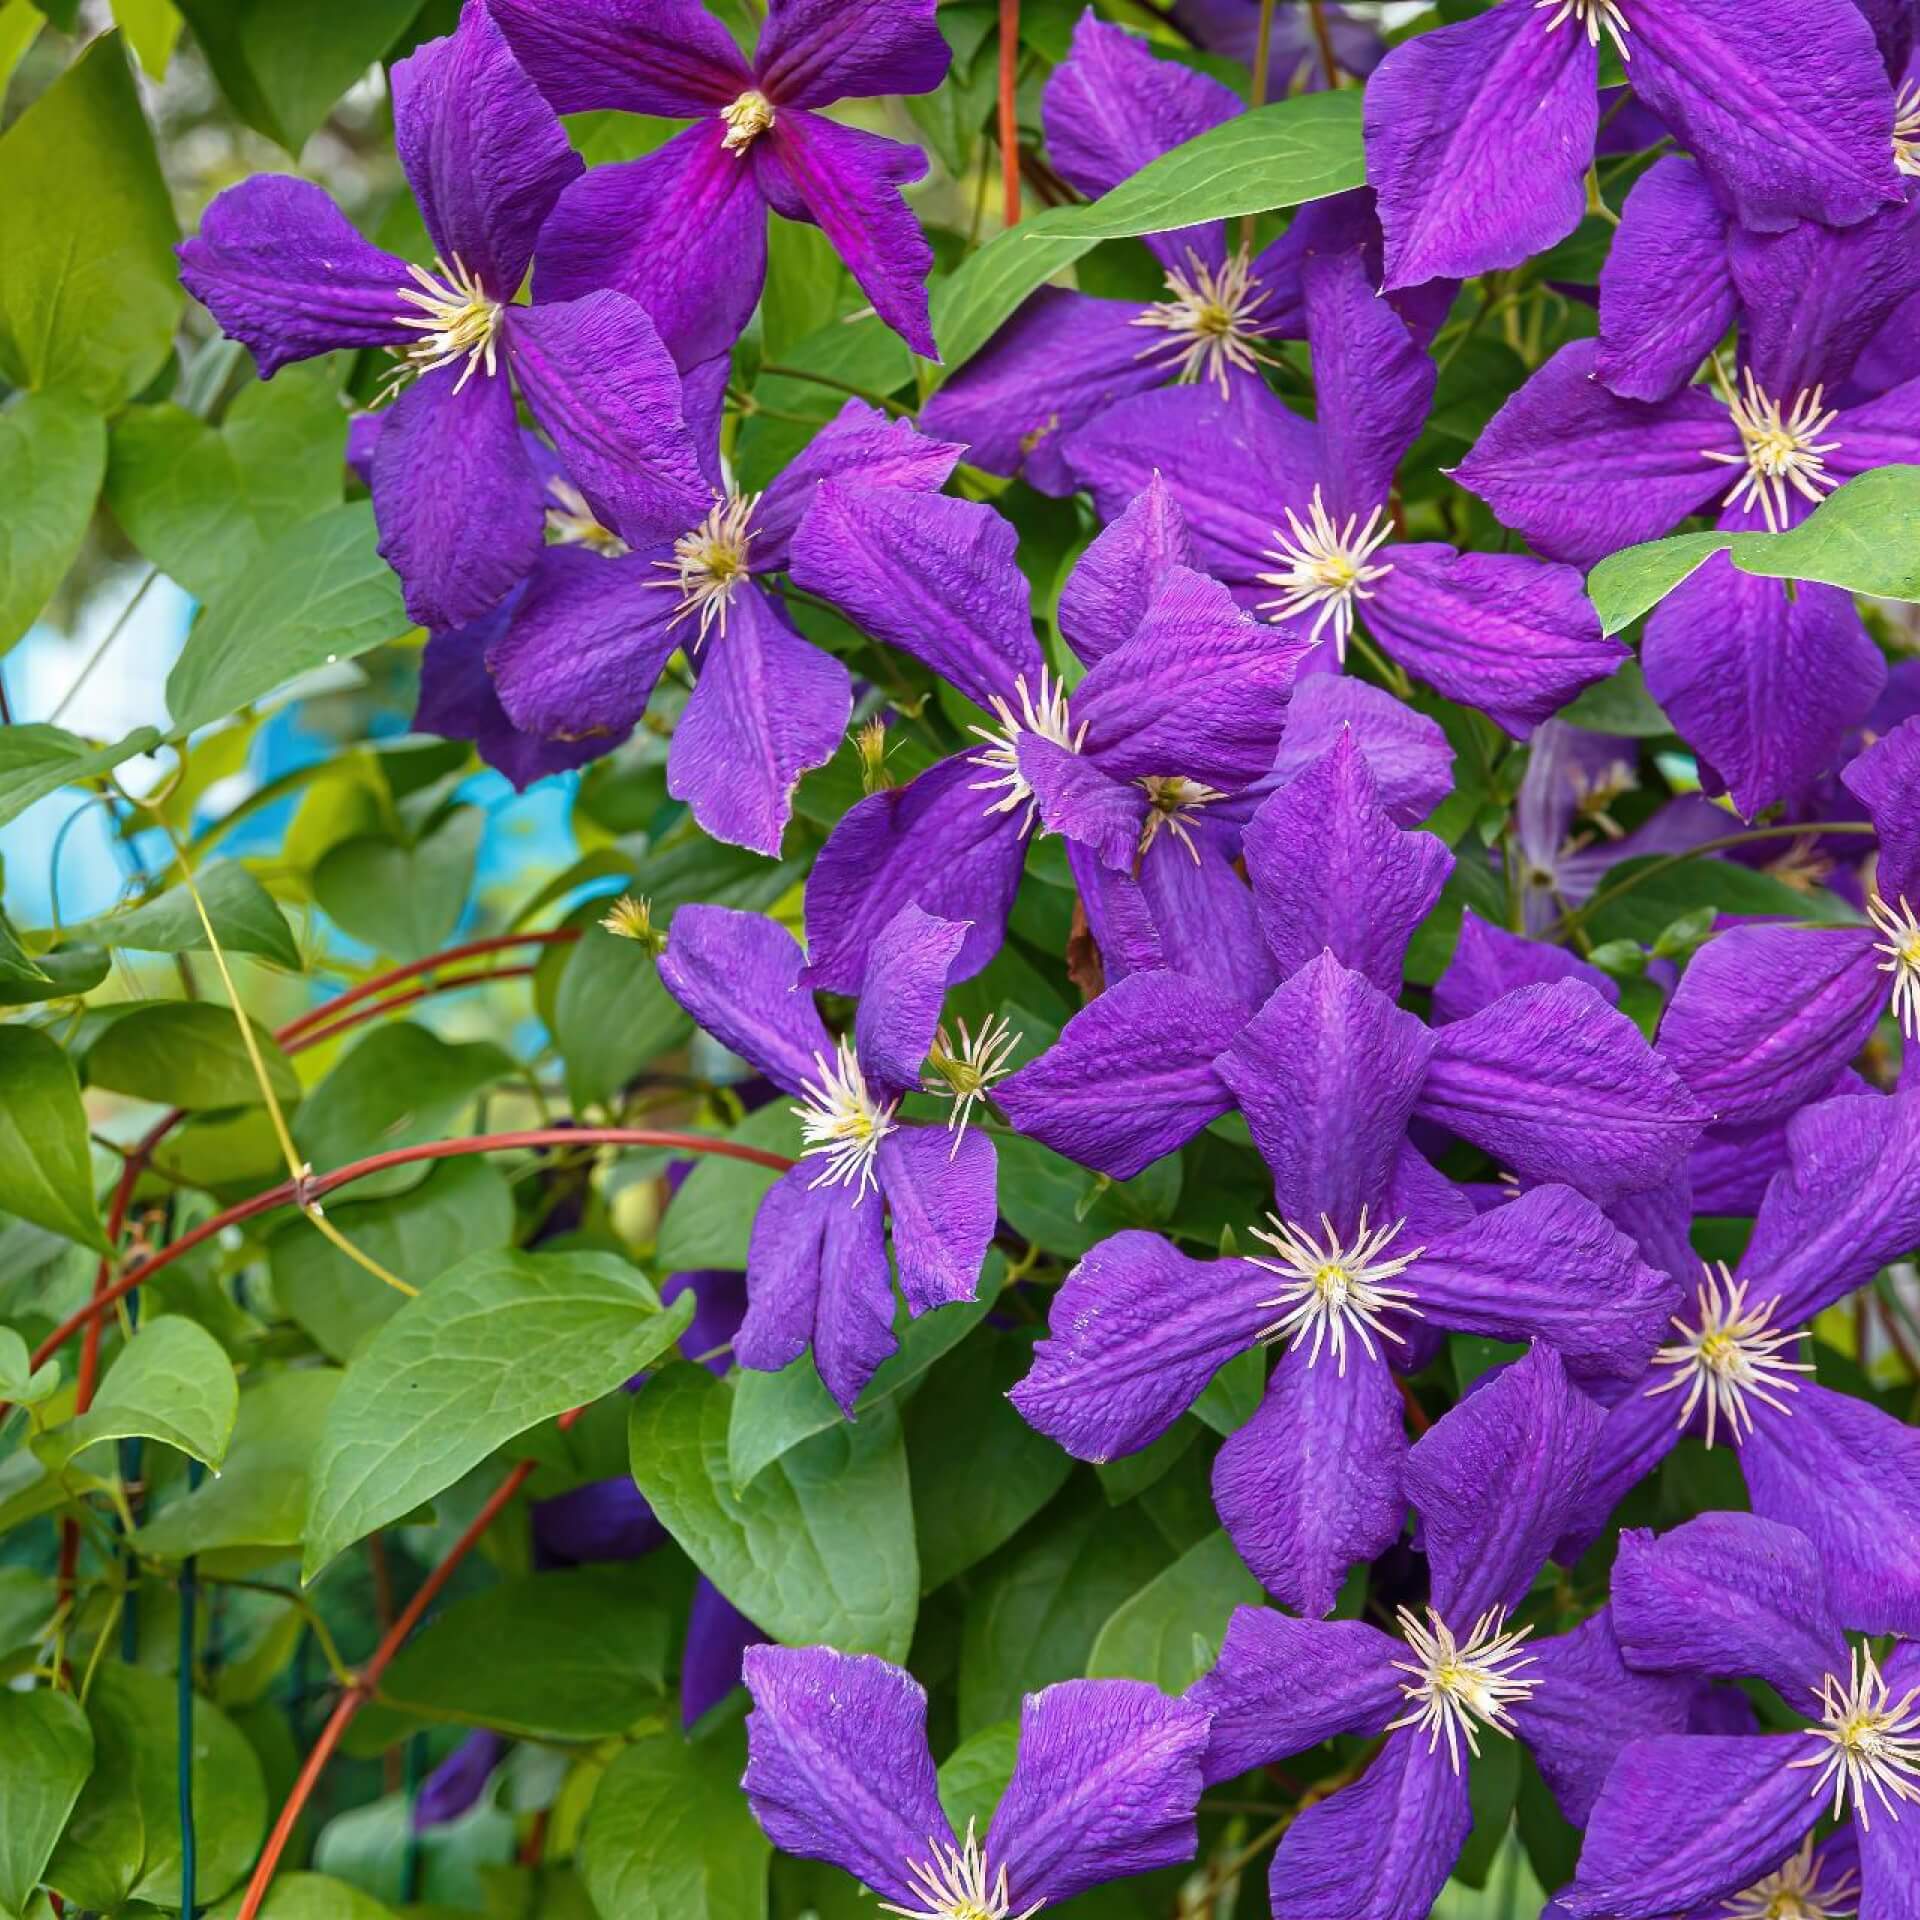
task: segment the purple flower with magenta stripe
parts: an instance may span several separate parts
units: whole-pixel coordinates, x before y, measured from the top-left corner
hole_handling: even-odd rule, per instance
[[[544,544],[544,479],[525,447],[515,405],[516,387],[595,515],[634,545],[669,537],[704,512],[704,487],[673,364],[645,310],[617,292],[515,305],[542,221],[581,166],[557,118],[519,65],[480,0],[469,0],[453,36],[430,42],[392,68],[393,107],[399,153],[437,254],[431,271],[366,243],[318,186],[288,176],[258,175],[222,193],[208,209],[199,234],[179,247],[182,282],[253,355],[264,378],[288,363],[340,348],[383,347],[398,355],[394,402],[373,454],[371,484],[383,555],[403,580],[410,615],[430,629],[455,628],[488,613],[529,574]]]
[[[927,1695],[910,1674],[882,1659],[831,1650],[762,1646],[746,1653],[745,1679],[755,1704],[747,1722],[749,1760],[743,1784],[757,1820],[782,1851],[840,1866],[880,1897],[881,1911],[911,1920],[1023,1920],[1091,1888],[1192,1858],[1208,1715],[1191,1701],[1170,1699],[1145,1682],[1120,1679],[1070,1679],[1024,1698],[1014,1769],[982,1841],[971,1820],[960,1838],[942,1807],[926,1730]]]
[[[596,168],[566,191],[543,234],[535,294],[564,300],[610,286],[644,304],[683,367],[729,351],[758,303],[767,267],[767,211],[820,225],[877,311],[918,352],[935,358],[924,284],[932,251],[899,190],[927,171],[921,150],[826,118],[820,110],[841,99],[930,92],[945,78],[951,56],[929,0],[773,0],[752,59],[744,59],[722,22],[693,0],[489,0],[493,15],[544,94],[559,113],[608,108],[694,122],[640,161]]]
[[[897,1347],[885,1228],[890,1219],[894,1262],[910,1313],[972,1298],[995,1224],[996,1155],[990,1139],[965,1125],[972,1106],[955,1083],[967,1063],[937,1064],[948,1055],[940,1026],[941,1002],[967,929],[906,904],[876,938],[852,1036],[835,1039],[822,1022],[803,983],[804,955],[787,930],[761,915],[699,904],[680,908],[658,970],[663,984],[701,1026],[798,1100],[804,1156],[767,1194],[754,1221],[747,1268],[748,1309],[733,1344],[736,1361],[755,1370],[779,1371],[811,1346],[820,1377],[848,1417],[872,1373]],[[921,1087],[927,1062],[938,1049],[934,1070],[957,1096],[953,1124],[946,1130],[909,1124],[897,1116],[902,1097]]]

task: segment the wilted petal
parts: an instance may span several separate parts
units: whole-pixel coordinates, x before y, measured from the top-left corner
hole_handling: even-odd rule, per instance
[[[955,1142],[944,1129],[902,1125],[880,1143],[876,1169],[890,1214],[894,1253],[901,1289],[912,1312],[975,1298],[979,1274],[996,1225],[996,1153],[991,1139],[974,1129]]]
[[[1452,749],[1438,724],[1380,688],[1345,675],[1312,674],[1298,680],[1290,702],[1287,725],[1271,774],[1255,790],[1286,783],[1327,752],[1348,731],[1366,758],[1374,779],[1377,800],[1396,824],[1405,827],[1420,823],[1452,790]]]
[[[1213,1468],[1214,1505],[1243,1560],[1270,1593],[1294,1611],[1315,1617],[1330,1613],[1349,1567],[1381,1553],[1399,1535],[1405,1510],[1402,1476],[1407,1448],[1399,1388],[1385,1363],[1350,1350],[1343,1373],[1329,1351],[1310,1362],[1308,1347],[1296,1341],[1278,1361],[1259,1410],[1222,1445]]]
[[[804,107],[823,106],[840,99],[885,94],[917,94],[933,91],[947,75],[951,52],[934,19],[934,0],[773,0],[753,61],[758,84],[777,102]]]
[[[668,944],[657,965],[661,982],[700,1026],[791,1094],[818,1074],[817,1057],[832,1057],[833,1043],[814,1008],[811,994],[799,984],[804,957],[787,929],[762,915],[703,904],[690,904],[676,912]]]
[[[1889,902],[1907,898],[1920,905],[1920,717],[1902,723],[1842,769],[1842,783],[1866,808],[1877,835],[1876,888]]]
[[[742,1673],[755,1705],[747,1720],[749,1762],[742,1784],[756,1817],[772,1842],[784,1852],[839,1865],[889,1901],[918,1903],[906,1870],[955,1840],[938,1798],[934,1766],[926,1741],[926,1693],[908,1673],[876,1657],[848,1655],[823,1647],[799,1649],[762,1645],[746,1650]]]
[[[1156,1234],[1128,1230],[1096,1244],[1074,1267],[1049,1306],[1049,1335],[1035,1345],[1031,1371],[1009,1394],[1026,1421],[1080,1459],[1105,1460],[1146,1447],[1180,1417],[1225,1362],[1248,1349],[1272,1317],[1273,1275],[1243,1260],[1195,1261]]]
[[[1058,610],[1060,629],[1080,661],[1092,667],[1131,637],[1174,569],[1191,567],[1195,556],[1183,513],[1159,474],[1088,546],[1061,587]]]
[[[1139,1680],[1075,1678],[1024,1698],[1015,1766],[985,1839],[987,1862],[1007,1865],[1013,1910],[1064,1901],[1090,1887],[1190,1859],[1197,1849],[1196,1813],[1202,1788],[1201,1763],[1208,1735],[1205,1711]]]
[[[1583,982],[1611,1004],[1619,1002],[1619,984],[1567,949],[1550,946],[1488,923],[1470,908],[1463,913],[1459,937],[1451,961],[1433,990],[1433,1021],[1436,1027],[1471,1016],[1517,988],[1569,979]]]
[[[720,20],[694,0],[583,0],[558,10],[547,0],[486,0],[518,58],[558,113],[606,108],[675,118],[723,107],[752,85],[752,75]]]
[[[938,1026],[950,970],[966,933],[962,924],[931,916],[909,901],[880,931],[869,953],[870,973],[856,1013],[855,1037],[860,1063],[875,1089],[891,1097],[919,1087],[922,1069]]]

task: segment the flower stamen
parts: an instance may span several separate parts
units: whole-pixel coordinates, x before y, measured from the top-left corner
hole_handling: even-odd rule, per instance
[[[997,775],[994,779],[971,783],[973,790],[987,792],[1005,789],[1005,795],[986,809],[989,814],[1010,812],[1025,802],[1026,812],[1019,830],[1024,836],[1033,826],[1038,804],[1031,786],[1019,767],[1018,742],[1022,733],[1036,734],[1071,752],[1078,752],[1087,732],[1087,722],[1074,733],[1069,715],[1065,687],[1041,668],[1037,697],[1030,692],[1024,674],[1016,679],[1015,694],[1020,707],[1017,717],[1008,699],[994,694],[990,706],[1002,725],[997,729],[974,725],[969,730],[989,744],[975,755],[974,764]]]
[[[1894,907],[1876,892],[1869,893],[1867,909],[1874,928],[1888,937],[1875,943],[1876,950],[1889,956],[1878,969],[1893,976],[1891,1009],[1907,1040],[1920,1043],[1920,921],[1904,895]]]
[[[1834,1792],[1832,1815],[1837,1821],[1852,1793],[1855,1817],[1864,1831],[1870,1826],[1869,1791],[1896,1824],[1901,1816],[1897,1801],[1920,1801],[1920,1719],[1920,1687],[1912,1688],[1895,1704],[1870,1648],[1855,1648],[1846,1682],[1826,1674],[1817,1689],[1822,1725],[1809,1731],[1830,1744],[1830,1751],[1789,1763],[1792,1768],[1820,1768],[1812,1790],[1817,1797],[1831,1781]]]
[[[1267,556],[1284,563],[1280,571],[1255,574],[1258,581],[1281,588],[1283,597],[1259,603],[1275,624],[1318,607],[1309,638],[1316,641],[1331,621],[1338,656],[1343,664],[1355,622],[1356,602],[1373,597],[1369,584],[1391,572],[1391,564],[1369,565],[1372,555],[1391,538],[1393,529],[1382,508],[1375,508],[1363,524],[1357,514],[1338,525],[1326,511],[1320,487],[1315,486],[1306,523],[1290,508],[1284,511],[1291,537],[1274,528],[1274,537],[1279,543]]]
[[[851,1040],[841,1037],[831,1064],[818,1052],[814,1057],[819,1080],[802,1082],[803,1104],[789,1109],[801,1122],[803,1142],[801,1158],[824,1156],[826,1165],[809,1186],[852,1185],[856,1206],[869,1188],[877,1189],[875,1162],[882,1140],[894,1130],[897,1100],[882,1106],[871,1093]]]
[[[1631,30],[1618,0],[1535,0],[1536,11],[1552,6],[1558,9],[1546,23],[1546,30],[1552,32],[1571,18],[1585,34],[1591,45],[1598,47],[1603,29],[1611,39],[1623,63],[1630,61],[1631,55],[1625,37]]]
[[[774,126],[776,114],[773,104],[756,88],[743,92],[719,112],[727,129],[721,142],[722,150],[733,152],[737,158],[743,158],[754,140]]]
[[[1250,1228],[1253,1237],[1274,1248],[1282,1257],[1276,1262],[1250,1257],[1250,1263],[1287,1279],[1279,1294],[1259,1306],[1287,1310],[1256,1336],[1261,1343],[1303,1338],[1309,1326],[1313,1334],[1307,1365],[1316,1364],[1324,1344],[1330,1346],[1340,1375],[1344,1376],[1349,1335],[1356,1337],[1370,1358],[1380,1359],[1371,1335],[1405,1345],[1404,1336],[1386,1325],[1382,1316],[1392,1310],[1423,1318],[1411,1290],[1390,1284],[1421,1256],[1422,1246],[1397,1257],[1382,1258],[1385,1249],[1402,1230],[1404,1221],[1370,1231],[1363,1207],[1352,1244],[1344,1248],[1329,1216],[1322,1214],[1323,1246],[1307,1230],[1269,1214],[1272,1231]]]
[[[1230,392],[1229,369],[1254,373],[1261,364],[1274,364],[1274,357],[1251,343],[1269,330],[1257,311],[1271,296],[1271,289],[1254,284],[1249,250],[1243,246],[1222,265],[1214,269],[1189,248],[1186,269],[1169,267],[1163,276],[1170,297],[1143,308],[1131,324],[1166,332],[1171,338],[1144,347],[1135,358],[1170,357],[1177,366],[1176,382],[1188,385],[1204,378],[1217,384],[1224,398]]]
[[[545,511],[546,530],[553,544],[584,546],[609,558],[617,558],[629,552],[626,542],[599,521],[584,496],[565,478],[557,475],[549,479],[547,487],[550,502]]]
[[[1415,1677],[1399,1688],[1415,1709],[1389,1724],[1389,1730],[1407,1726],[1423,1728],[1430,1734],[1429,1753],[1434,1752],[1444,1734],[1453,1771],[1461,1772],[1460,1742],[1463,1738],[1472,1757],[1480,1757],[1475,1723],[1511,1737],[1517,1732],[1508,1705],[1529,1699],[1541,1682],[1517,1677],[1518,1669],[1534,1662],[1534,1656],[1519,1652],[1533,1628],[1505,1631],[1506,1608],[1500,1607],[1483,1614],[1461,1644],[1430,1605],[1425,1626],[1405,1607],[1398,1609],[1398,1621],[1414,1660],[1391,1665]]]
[[[1850,1920],[1858,1911],[1859,1875],[1848,1868],[1826,1887],[1821,1885],[1822,1862],[1815,1859],[1815,1837],[1810,1832],[1797,1853],[1775,1871],[1723,1904],[1724,1920]]]
[[[1901,87],[1896,98],[1892,142],[1897,170],[1908,177],[1920,176],[1920,81],[1908,80]]]
[[[1839,410],[1823,408],[1824,387],[1819,386],[1797,393],[1789,410],[1761,390],[1751,368],[1745,369],[1738,394],[1716,360],[1716,382],[1743,445],[1739,454],[1708,450],[1702,456],[1712,462],[1745,468],[1725,498],[1729,506],[1749,510],[1758,505],[1770,532],[1784,530],[1789,510],[1788,488],[1816,506],[1840,483],[1840,476],[1827,472],[1824,458],[1843,443],[1817,438],[1832,427]]]
[[[1138,841],[1138,854],[1145,855],[1162,829],[1183,845],[1198,865],[1202,856],[1191,832],[1191,821],[1204,807],[1227,797],[1223,792],[1182,776],[1145,776],[1136,782],[1148,793],[1149,809]]]
[[[955,1137],[949,1159],[956,1156],[974,1107],[984,1097],[989,1087],[1011,1071],[1011,1058],[1022,1037],[1003,1016],[990,1015],[975,1033],[964,1020],[957,1023],[960,1044],[956,1047],[945,1024],[939,1027],[929,1054],[922,1089],[935,1097],[956,1102],[948,1124]]]
[[[983,1850],[976,1838],[975,1822],[970,1819],[963,1845],[928,1840],[929,1860],[906,1863],[914,1898],[925,1903],[911,1907],[882,1901],[878,1910],[909,1920],[1030,1920],[1045,1904],[1044,1899],[1035,1901],[1015,1916],[1008,1884],[1008,1869],[1004,1864],[991,1876]]]
[[[649,587],[675,589],[681,596],[673,611],[672,621],[698,615],[697,648],[715,626],[725,637],[727,613],[734,591],[749,575],[748,557],[753,531],[751,522],[762,495],[732,492],[716,503],[702,523],[675,539],[672,559],[653,562],[655,567],[671,573],[672,579],[646,582]]]
[[[1697,1326],[1676,1315],[1671,1322],[1683,1338],[1656,1350],[1653,1364],[1677,1369],[1673,1378],[1647,1390],[1649,1397],[1689,1388],[1677,1422],[1684,1429],[1704,1399],[1707,1417],[1706,1444],[1713,1447],[1718,1420],[1724,1416],[1734,1445],[1754,1430],[1748,1396],[1788,1416],[1792,1411],[1778,1395],[1797,1392],[1799,1384],[1787,1375],[1814,1370],[1811,1365],[1779,1358],[1805,1337],[1804,1330],[1772,1330],[1771,1322],[1779,1297],[1748,1307],[1748,1282],[1734,1280],[1725,1263],[1703,1265],[1704,1278],[1697,1290]]]
[[[417,284],[396,289],[396,298],[419,311],[398,316],[397,324],[425,336],[411,347],[391,349],[402,363],[384,382],[380,398],[389,399],[412,379],[463,359],[467,362],[453,391],[459,393],[480,365],[490,378],[498,371],[498,335],[503,309],[456,253],[450,266],[436,254],[432,271],[411,263],[407,272]]]

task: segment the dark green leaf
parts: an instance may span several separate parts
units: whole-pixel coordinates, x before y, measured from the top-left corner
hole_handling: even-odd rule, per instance
[[[105,425],[89,405],[61,392],[18,395],[0,414],[0,496],[10,504],[0,519],[0,651],[6,650],[32,626],[81,548],[105,469]]]
[[[970,1819],[984,1835],[990,1823],[991,1816],[1010,1779],[1017,1755],[1020,1726],[1012,1720],[981,1728],[961,1743],[938,1769],[937,1782],[941,1804],[957,1833],[964,1833]]]
[[[266,889],[237,861],[223,861],[209,866],[194,879],[221,947],[229,951],[254,954],[289,968],[299,968],[301,955],[285,916]],[[105,916],[72,930],[74,936],[100,946],[169,953],[206,950],[209,944],[201,917],[184,883],[127,912]]]
[[[999,1160],[999,1200],[1002,1213],[1024,1238],[1055,1253],[1077,1258],[1103,1239],[1126,1228],[1162,1226],[1172,1218],[1179,1197],[1181,1173],[1178,1155],[1168,1155],[1128,1182],[1116,1182],[1080,1166],[1029,1138],[1008,1134],[994,1138]]]
[[[192,1111],[258,1104],[263,1098],[253,1063],[232,1010],[212,1002],[154,1001],[112,1010],[106,1025],[85,1053],[88,1084]],[[275,1095],[284,1105],[299,1097],[300,1082],[271,1035],[256,1026],[252,1030]]]
[[[0,1689],[0,1914],[23,1913],[93,1766],[93,1736],[84,1713],[72,1695],[42,1688],[28,1694]]]
[[[1114,1610],[1099,1630],[1087,1659],[1086,1672],[1091,1676],[1117,1676],[1149,1680],[1170,1694],[1181,1694],[1216,1658],[1234,1607],[1261,1605],[1264,1590],[1243,1564],[1225,1530],[1216,1530],[1190,1549]]]
[[[692,1032],[692,1020],[661,985],[653,958],[642,944],[613,935],[593,923],[565,960],[554,1004],[554,1039],[565,1062],[569,1095],[576,1108],[606,1100],[660,1055],[683,1044]]]
[[[1673,724],[1650,695],[1638,660],[1628,660],[1609,678],[1589,688],[1556,716],[1573,725],[1595,731],[1638,738],[1655,738],[1674,732]]]
[[[778,1171],[713,1155],[702,1160],[676,1193],[666,1212],[655,1253],[660,1264],[669,1270],[746,1269],[752,1223],[762,1198],[781,1176]],[[801,1144],[800,1128],[783,1098],[749,1115],[727,1136],[735,1142],[790,1156],[798,1155]]]
[[[354,836],[332,847],[315,868],[311,879],[317,904],[348,933],[395,959],[419,959],[445,945],[457,926],[470,891],[485,817],[478,807],[460,807],[429,837],[411,845],[375,835]]]
[[[73,1069],[58,1045],[30,1026],[0,1025],[0,1208],[105,1254],[108,1250],[95,1199],[86,1115]]]

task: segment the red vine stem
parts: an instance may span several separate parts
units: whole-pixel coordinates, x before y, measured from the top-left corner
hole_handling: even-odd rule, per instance
[[[325,1025],[307,1026],[286,1039],[286,1028],[275,1036],[283,1042],[284,1051],[291,1055],[329,1040],[393,1009],[409,1005],[439,993],[501,980],[530,977],[538,970],[534,965],[514,965],[451,975],[379,1000],[375,1005],[359,1005],[338,1019],[329,1019]],[[324,1010],[331,1015],[337,1003],[330,1003]]]
[[[1017,226],[1021,216],[1020,158],[1016,96],[1019,59],[1020,0],[999,0],[998,129],[1002,160],[1003,216],[1005,227]]]

